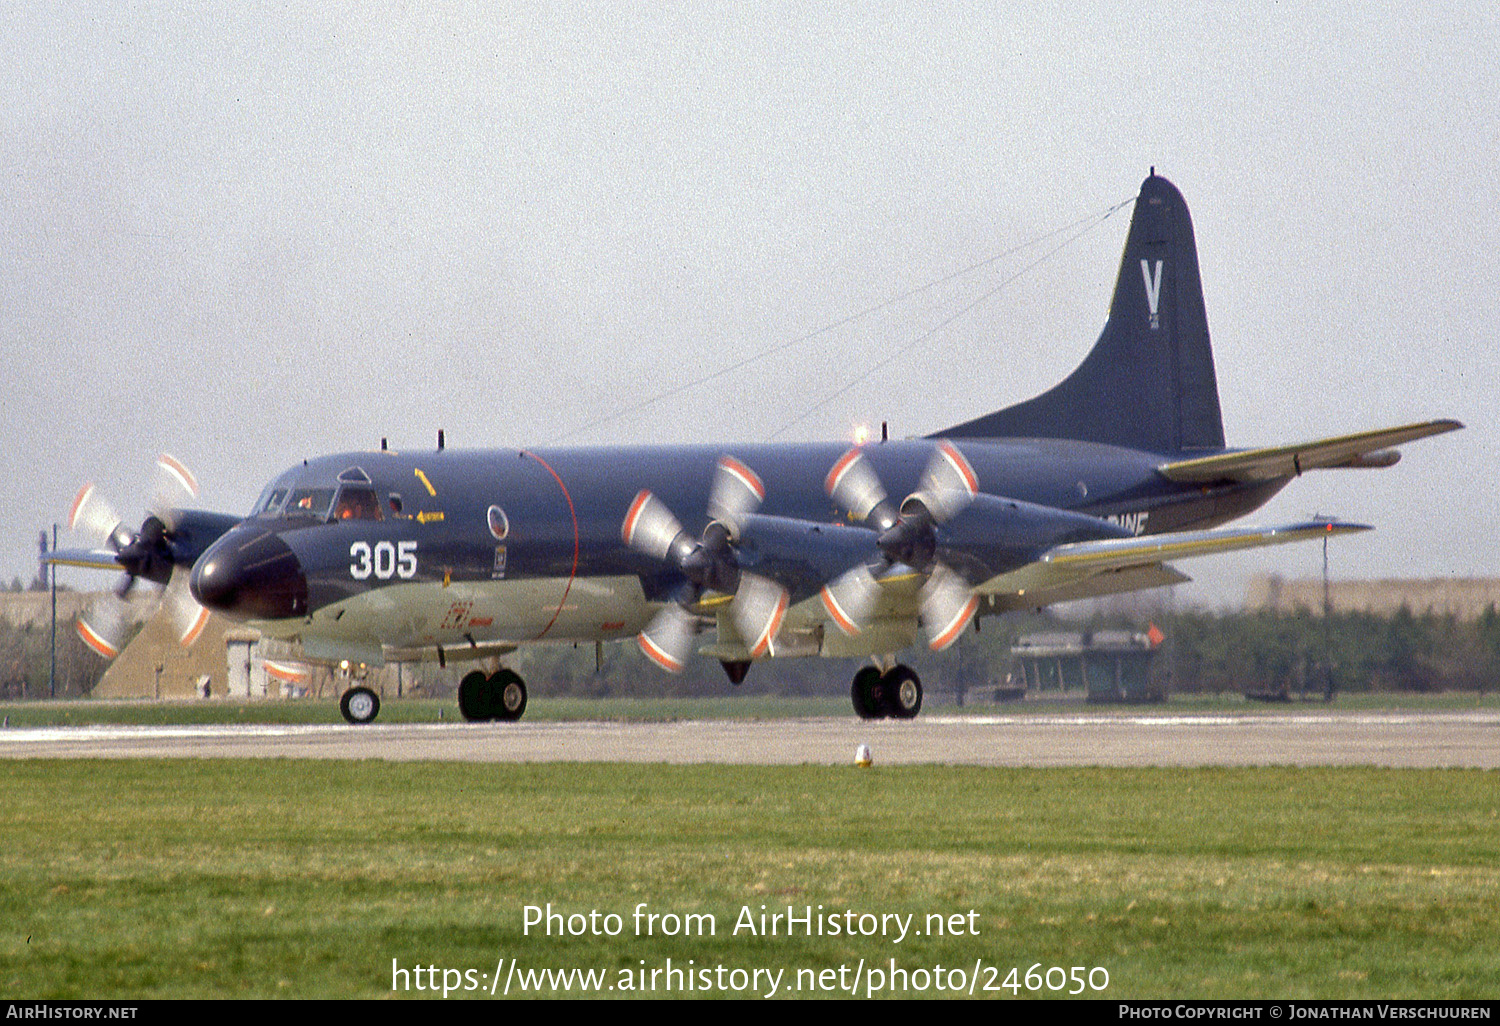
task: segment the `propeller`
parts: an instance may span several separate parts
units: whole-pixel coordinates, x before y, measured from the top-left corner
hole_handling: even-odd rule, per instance
[[[731,456],[723,456],[716,467],[707,509],[710,520],[701,537],[696,538],[684,529],[668,505],[648,489],[637,493],[622,523],[621,536],[627,546],[676,567],[687,580],[669,603],[637,637],[646,655],[669,672],[681,672],[692,653],[698,620],[693,610],[709,592],[729,597],[729,617],[754,659],[770,653],[789,604],[789,591],[775,582],[741,569],[736,549],[748,519],[765,499],[764,483],[747,465]]]
[[[822,588],[820,597],[831,619],[849,636],[860,633],[875,611],[881,592],[882,580],[911,571],[928,576],[920,595],[921,616],[934,651],[945,649],[959,637],[978,609],[979,601],[961,575],[936,560],[937,528],[962,513],[979,493],[977,477],[965,456],[948,441],[939,442],[919,481],[918,489],[897,505],[892,502],[873,467],[859,446],[849,450],[831,469],[825,480],[825,491],[854,521],[869,524],[876,532],[881,557],[872,565],[859,564]]]
[[[79,618],[77,626],[81,638],[105,659],[114,659],[123,645],[128,617],[127,600],[142,577],[162,587],[160,601],[167,605],[181,645],[190,646],[207,624],[208,612],[195,602],[187,590],[185,575],[174,573],[178,564],[173,542],[179,514],[174,504],[184,496],[196,498],[199,493],[197,481],[185,465],[165,452],[158,458],[148,514],[137,531],[129,529],[111,504],[98,491],[93,483],[86,483],[74,498],[67,520],[69,529],[101,544],[93,562],[81,561],[85,565],[108,567],[108,558],[125,572],[113,591],[102,596]]]

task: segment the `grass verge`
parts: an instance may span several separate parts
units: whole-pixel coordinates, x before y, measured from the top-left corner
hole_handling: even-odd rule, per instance
[[[1492,997],[1500,988],[1493,930],[1500,913],[1500,808],[1494,772],[1351,769],[1049,769],[527,765],[82,760],[8,762],[0,793],[0,985],[5,997],[390,996],[395,967],[473,970],[452,997],[486,995],[499,958],[525,969],[600,969],[607,985],[665,965],[781,971],[781,995],[801,980],[849,978],[857,964],[913,970],[934,967],[980,969],[978,992],[1034,965],[1108,969],[1108,997]],[[766,937],[732,929],[745,908],[755,917],[765,911],[912,915],[919,930],[929,914],[973,916],[978,935]],[[620,936],[548,936],[523,932],[524,906],[551,904],[555,912],[621,916]],[[648,913],[714,916],[713,936],[637,936],[632,911],[644,901]]]

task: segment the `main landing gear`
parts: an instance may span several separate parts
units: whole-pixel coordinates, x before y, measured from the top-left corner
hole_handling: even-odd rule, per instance
[[[489,676],[481,670],[474,670],[464,676],[459,685],[458,696],[460,712],[467,721],[514,721],[520,719],[525,710],[527,702],[527,691],[521,676],[508,669],[502,669]]]
[[[854,710],[861,719],[895,718],[908,719],[916,717],[922,705],[923,692],[920,678],[908,667],[899,664],[884,672],[873,666],[865,666],[854,677],[851,693]]]

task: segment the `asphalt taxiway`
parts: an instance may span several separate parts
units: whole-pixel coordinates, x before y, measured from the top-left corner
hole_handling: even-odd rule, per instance
[[[530,762],[569,761],[749,764],[839,764],[852,762],[858,744],[870,746],[875,764],[959,764],[1001,766],[1178,766],[1343,765],[1494,768],[1500,765],[1500,713],[1328,712],[1243,715],[978,715],[921,717],[914,721],[867,721],[837,717],[757,721],[697,720],[653,723],[524,721],[510,724],[237,725],[141,727],[113,726],[14,728],[0,730],[0,758],[267,758]]]

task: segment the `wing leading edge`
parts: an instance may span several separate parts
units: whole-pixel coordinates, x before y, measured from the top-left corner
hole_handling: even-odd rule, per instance
[[[123,569],[114,549],[63,549],[55,550],[42,557],[42,562],[53,565],[79,567],[91,569],[112,570]]]
[[[1283,446],[1259,448],[1167,463],[1158,467],[1158,472],[1171,480],[1181,482],[1204,482],[1224,480],[1252,482],[1291,477],[1312,469],[1387,467],[1398,461],[1401,456],[1393,447],[1415,440],[1460,429],[1464,426],[1456,420],[1443,419]]]

